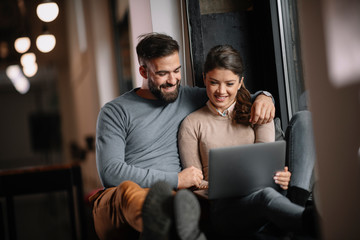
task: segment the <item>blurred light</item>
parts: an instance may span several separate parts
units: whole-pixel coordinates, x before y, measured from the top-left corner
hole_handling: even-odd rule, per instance
[[[15,40],[14,46],[17,52],[20,53],[24,53],[29,50],[31,42],[30,41],[29,37],[20,37]]]
[[[17,80],[14,84],[15,89],[19,92],[19,93],[24,94],[28,92],[30,88],[30,84],[28,80],[25,76],[23,76]]]
[[[10,80],[15,79],[21,74],[21,70],[19,66],[17,65],[10,65],[12,66],[8,66],[6,70],[6,74]]]
[[[4,41],[3,41],[1,42],[0,43],[0,58],[4,58],[3,59],[7,58],[7,57],[9,54],[9,50],[8,43]]]
[[[52,51],[54,48],[56,44],[56,39],[54,35],[46,33],[47,34],[43,34],[37,37],[36,41],[36,45],[38,49],[42,52],[46,53]]]
[[[37,11],[36,9],[37,15],[42,21],[46,22],[50,22],[54,20],[55,20],[59,13],[59,9],[57,4],[54,2],[45,2],[47,3],[42,3],[37,6]]]
[[[26,77],[32,77],[36,74],[38,70],[38,66],[37,63],[34,62],[34,63],[27,65],[23,66],[23,71]]]
[[[6,70],[6,74],[11,81],[15,88],[19,93],[23,94],[27,93],[30,88],[30,83],[27,78],[23,75],[19,66],[17,65],[10,65],[12,66],[8,66]]]
[[[34,53],[26,53],[22,55],[20,59],[20,61],[22,65],[23,66],[30,65],[36,62],[36,57]]]

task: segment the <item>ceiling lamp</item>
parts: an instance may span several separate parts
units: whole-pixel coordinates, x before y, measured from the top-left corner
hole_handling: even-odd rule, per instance
[[[24,53],[29,50],[31,42],[30,41],[29,37],[20,37],[15,40],[14,46],[17,52],[20,53]]]
[[[6,74],[10,80],[15,79],[19,77],[21,73],[21,70],[19,66],[17,65],[11,65],[6,68]]]
[[[10,65],[12,66],[8,66],[6,70],[6,74],[11,81],[15,88],[19,93],[23,94],[27,93],[30,87],[30,84],[27,78],[23,75],[19,66],[17,65]]]
[[[54,2],[50,1],[44,1],[44,3],[39,4],[36,9],[37,15],[42,21],[46,22],[50,22],[54,20],[55,20],[59,13],[59,9],[58,5]]]
[[[22,66],[33,65],[31,64],[36,63],[36,58],[35,54],[30,52],[31,53],[26,53],[21,56],[20,61]]]
[[[25,76],[31,78],[29,77],[33,77],[36,74],[38,70],[38,66],[36,62],[34,62],[34,63],[23,66],[23,72]]]
[[[36,62],[36,58],[35,54],[30,52],[31,53],[26,53],[21,56],[20,60],[21,64],[23,67],[23,73],[28,77],[32,77],[36,74],[38,70],[38,66]]]
[[[49,33],[44,33],[37,37],[36,41],[36,45],[40,52],[47,53],[53,50],[56,44],[56,40],[55,36]]]

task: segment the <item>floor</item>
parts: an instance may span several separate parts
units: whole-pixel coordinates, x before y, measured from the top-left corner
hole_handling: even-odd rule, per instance
[[[15,197],[14,200],[17,240],[57,240],[72,239],[71,234],[71,230],[69,209],[67,203],[67,197],[66,193],[59,192],[57,193],[28,195]],[[89,240],[98,240],[94,230],[91,214],[91,210],[89,206],[85,205],[86,223],[87,234],[86,239]],[[2,207],[1,212],[3,216],[1,216],[5,223],[5,227],[6,229],[6,220],[5,216],[6,210],[5,201],[1,200],[0,202]],[[10,239],[6,230],[5,230],[5,239]],[[77,236],[80,236],[79,231]]]
[[[66,193],[58,192],[60,193],[41,194],[21,196],[16,197],[14,201],[15,207],[16,227],[18,240],[56,240],[71,239],[71,229],[69,217],[69,210],[67,204],[67,198]],[[226,239],[230,240],[237,239],[276,240],[274,239],[289,240],[315,240],[315,238],[289,234],[281,234],[256,234],[252,236],[247,236],[232,238],[225,238],[221,235],[221,239]],[[90,240],[99,240],[94,230],[90,206],[84,203],[86,218],[86,223],[87,235],[85,239]],[[5,203],[2,199],[0,202],[2,206],[0,213],[5,213]],[[208,236],[210,240],[215,239],[219,239],[218,237]],[[6,233],[5,239],[9,239]],[[5,220],[5,215],[1,217]]]

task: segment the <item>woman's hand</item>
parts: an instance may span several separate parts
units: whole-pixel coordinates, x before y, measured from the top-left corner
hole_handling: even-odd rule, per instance
[[[288,167],[284,167],[284,171],[280,171],[275,174],[274,179],[276,184],[280,185],[280,186],[283,190],[287,190],[290,180],[291,176],[291,172],[288,171]]]
[[[197,188],[200,189],[208,189],[209,188],[208,183],[208,181],[202,180],[202,181],[199,187]]]

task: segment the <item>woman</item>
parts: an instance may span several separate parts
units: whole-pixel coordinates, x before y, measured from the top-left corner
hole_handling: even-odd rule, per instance
[[[207,188],[208,172],[208,155],[211,148],[223,147],[262,142],[271,142],[275,140],[274,122],[266,124],[253,126],[249,122],[251,106],[250,94],[244,85],[243,66],[240,54],[228,44],[212,48],[208,54],[204,67],[204,80],[209,100],[206,106],[189,115],[182,123],[179,132],[179,149],[183,167],[195,166],[203,171],[204,180],[200,188]],[[295,204],[272,188],[266,188],[239,199],[224,199],[213,201],[211,207],[212,221],[218,231],[232,235],[238,235],[240,227],[242,233],[247,230],[255,231],[266,223],[271,222],[280,228],[287,230],[300,231],[304,230],[304,220],[310,217],[304,207]],[[274,177],[274,181],[286,190],[289,184],[291,175],[286,166],[283,171],[277,172]]]

